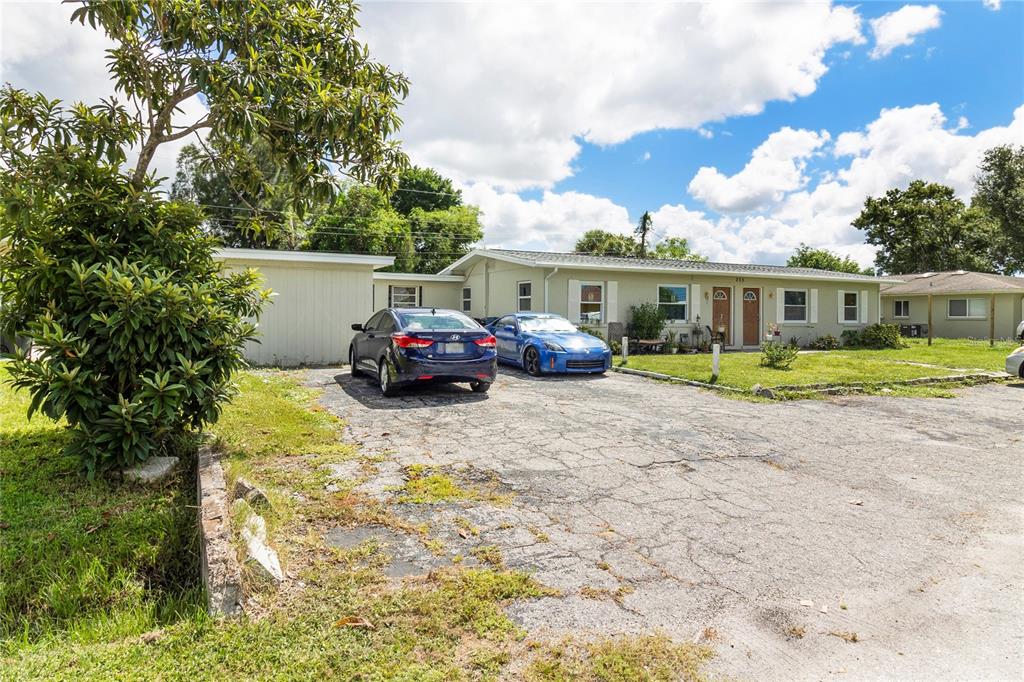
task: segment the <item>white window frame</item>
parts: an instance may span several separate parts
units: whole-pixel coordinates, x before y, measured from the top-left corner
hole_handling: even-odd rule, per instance
[[[517,312],[533,312],[532,299],[532,280],[516,281]],[[524,284],[530,285],[530,294],[525,296],[520,293],[520,286]],[[522,304],[524,299],[529,300],[529,308],[524,309]]]
[[[778,321],[778,325],[787,325],[808,324],[810,308],[810,292],[806,289],[783,288],[783,299],[782,303],[783,315],[783,319]],[[789,320],[785,319],[785,309],[787,305],[785,302],[785,295],[789,292],[799,292],[804,294],[804,315],[802,319],[798,320]]]
[[[909,319],[910,317],[909,311],[910,311],[910,299],[895,299],[893,302],[893,319]],[[904,314],[897,314],[897,304],[904,304]]]
[[[842,300],[840,307],[840,323],[844,325],[856,325],[861,324],[860,319],[861,302],[860,297],[860,292],[855,290],[840,290],[840,296]],[[855,310],[855,318],[851,320],[846,319],[846,315],[847,309],[851,307],[845,303],[845,296],[852,293],[855,297],[855,302],[853,306]]]
[[[656,290],[655,301],[659,308],[663,305],[684,306],[685,310],[685,315],[681,318],[672,318],[666,317],[666,323],[679,324],[689,322],[690,316],[690,288],[688,284],[674,283],[664,283],[656,285]],[[663,303],[660,299],[660,288],[682,288],[685,292],[686,300],[682,303]]]
[[[986,297],[973,296],[965,296],[961,297],[952,297],[947,300],[947,319],[956,320],[983,320],[987,319],[988,301]],[[952,301],[965,301],[966,305],[966,315],[953,315],[950,310]],[[980,315],[970,315],[970,300],[978,300],[982,302],[984,312]]]
[[[462,287],[462,312],[470,312],[472,308],[472,287]]]
[[[580,288],[579,299],[577,302],[579,306],[579,319],[573,322],[580,324],[591,325],[604,325],[606,318],[607,290],[605,282],[595,281],[580,281]],[[600,308],[600,318],[596,323],[592,321],[583,319],[582,305],[585,303],[582,297],[583,288],[589,286],[595,286],[599,287],[601,291]],[[585,302],[588,304],[593,304],[593,302]]]
[[[391,285],[390,307],[395,308],[412,308],[419,307],[419,287],[415,286],[397,285]],[[400,295],[404,298],[400,304],[399,299],[399,289],[408,290],[412,290],[412,302],[409,303],[408,298],[409,294],[405,291]]]

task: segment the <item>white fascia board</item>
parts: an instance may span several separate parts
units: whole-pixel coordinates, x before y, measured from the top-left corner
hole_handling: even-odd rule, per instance
[[[452,283],[465,281],[464,275],[443,275],[408,273],[379,272],[373,272],[373,280],[417,281],[432,282],[445,282]]]
[[[438,274],[443,275],[447,275],[451,274],[465,263],[476,257],[490,258],[503,261],[531,267],[538,267],[541,265],[535,261],[518,258],[504,254],[495,253],[487,249],[475,249],[454,262],[440,271]]]
[[[892,292],[889,290],[881,290],[881,295],[885,297],[905,297],[926,296],[930,295],[935,296],[973,296],[1004,295],[1017,295],[1024,294],[1024,289],[1010,289],[1008,290],[967,290],[902,293]]]
[[[795,279],[826,282],[856,282],[868,284],[894,283],[900,281],[866,277],[832,277],[791,273],[771,273],[725,270],[709,270],[692,268],[660,267],[620,265],[591,265],[572,263],[539,261],[528,264],[538,267],[600,271],[604,270],[661,273],[675,273],[710,276],[732,276],[775,279]]]
[[[395,258],[391,256],[384,256],[322,252],[294,251],[263,249],[225,248],[218,250],[215,254],[216,259],[223,260],[310,263],[363,265],[368,265],[375,269],[393,265]]]

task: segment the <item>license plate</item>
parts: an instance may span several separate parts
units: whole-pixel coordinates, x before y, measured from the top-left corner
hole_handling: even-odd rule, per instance
[[[446,343],[442,345],[441,352],[448,354],[463,354],[465,351],[465,343]]]

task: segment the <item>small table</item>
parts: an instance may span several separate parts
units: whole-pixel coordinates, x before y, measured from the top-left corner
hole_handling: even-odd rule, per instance
[[[665,343],[668,343],[663,339],[646,340],[640,339],[631,340],[631,351],[635,350],[636,353],[641,354],[646,352],[649,353],[657,353],[661,351]]]

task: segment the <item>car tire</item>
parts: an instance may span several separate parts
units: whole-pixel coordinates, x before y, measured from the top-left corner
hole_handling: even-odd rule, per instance
[[[523,368],[531,375],[537,377],[541,376],[541,365],[539,353],[536,349],[531,346],[524,351],[523,358]]]
[[[397,393],[397,389],[391,380],[390,373],[386,359],[382,359],[379,364],[378,375],[378,382],[382,395],[386,397],[394,397]]]
[[[487,393],[491,386],[491,382],[476,381],[470,383],[470,387],[473,392],[478,393]]]
[[[349,353],[350,373],[352,377],[357,377],[362,376],[363,372],[357,368],[355,353],[355,349],[353,345],[350,349]]]

